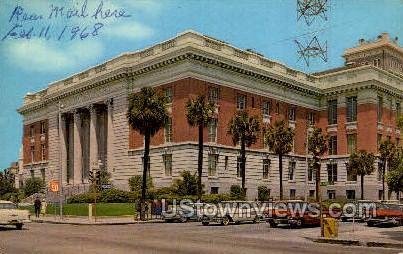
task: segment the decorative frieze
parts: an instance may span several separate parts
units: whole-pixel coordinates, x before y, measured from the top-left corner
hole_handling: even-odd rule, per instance
[[[163,51],[173,47],[175,47],[176,42],[175,40],[171,40],[166,42],[162,44],[161,43],[161,47]]]
[[[234,49],[234,54],[235,56],[243,59],[248,60],[249,56],[249,54],[241,50]]]
[[[99,73],[105,71],[106,71],[107,67],[106,69],[106,64],[102,64],[102,65],[97,66],[93,69],[95,69],[95,73]]]
[[[209,47],[216,50],[221,51],[222,47],[220,43],[213,41],[214,40],[205,39],[204,41],[204,45],[207,47]]]
[[[143,58],[144,58],[154,55],[154,50],[155,49],[152,48],[148,49],[144,51],[140,52],[140,57]]]

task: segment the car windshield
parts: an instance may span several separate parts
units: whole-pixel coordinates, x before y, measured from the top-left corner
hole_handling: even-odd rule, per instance
[[[11,203],[0,203],[0,209],[16,209],[16,205]]]

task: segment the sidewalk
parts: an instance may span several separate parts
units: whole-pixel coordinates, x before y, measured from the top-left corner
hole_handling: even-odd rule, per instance
[[[155,219],[144,221],[135,220],[133,216],[118,216],[120,217],[109,216],[97,217],[96,220],[93,216],[91,221],[87,216],[64,216],[61,220],[59,216],[51,215],[46,215],[39,218],[32,218],[31,221],[35,223],[43,223],[60,224],[83,225],[122,225],[133,224],[154,223],[158,223],[165,222],[161,219]]]

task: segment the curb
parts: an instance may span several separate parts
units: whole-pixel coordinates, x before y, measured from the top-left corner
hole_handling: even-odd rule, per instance
[[[95,226],[108,225],[123,225],[142,224],[149,224],[160,223],[165,222],[161,220],[145,221],[140,221],[120,222],[79,222],[59,221],[54,221],[40,220],[36,220],[34,221],[30,221],[33,223],[41,223],[54,224],[73,225],[91,225]]]
[[[366,242],[365,242],[357,240],[347,240],[339,239],[319,238],[306,238],[314,242],[319,243],[338,244],[352,246],[360,246],[373,247],[388,248],[392,248],[403,249],[403,244],[399,243],[378,242],[372,242],[374,241]]]
[[[343,240],[335,239],[317,238],[312,238],[314,239],[310,239],[314,242],[321,243],[338,244],[345,245],[356,246],[360,246],[363,244],[360,241],[356,240]]]
[[[369,247],[377,247],[390,248],[394,248],[403,249],[403,244],[399,243],[393,243],[377,242],[368,242],[365,244]]]

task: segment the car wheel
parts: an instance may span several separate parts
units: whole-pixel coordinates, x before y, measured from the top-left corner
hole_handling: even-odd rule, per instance
[[[278,224],[274,222],[269,222],[271,228],[277,228]]]
[[[303,224],[303,221],[300,219],[298,219],[296,223],[296,227],[299,228],[301,228]]]
[[[180,217],[180,222],[182,223],[186,223],[188,220],[188,218],[186,217]]]
[[[373,227],[374,225],[374,223],[369,221],[367,223],[368,228],[369,227]]]
[[[207,221],[203,221],[202,224],[204,226],[208,226],[209,224],[209,222]]]
[[[228,217],[229,216],[225,216],[225,218],[224,216],[221,222],[221,225],[226,226],[228,225],[230,221]]]
[[[17,224],[16,225],[16,229],[18,230],[22,230],[23,226],[23,224],[21,223]]]

